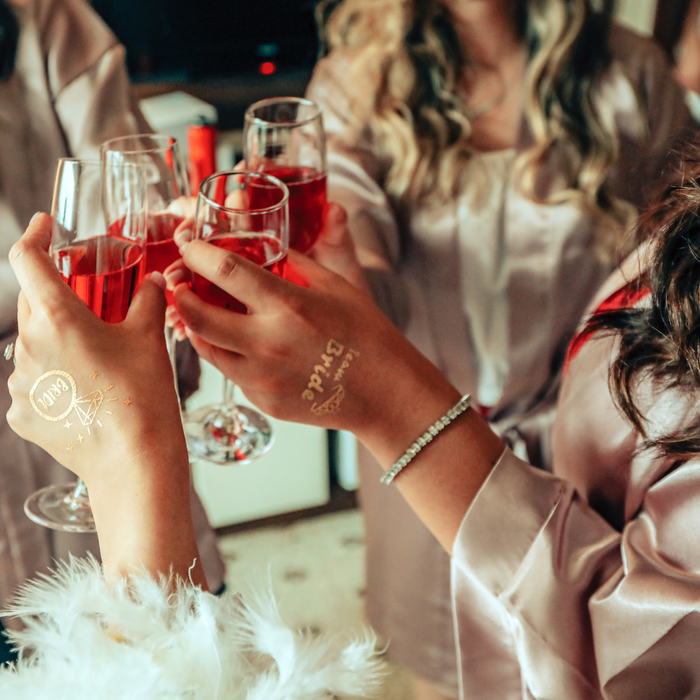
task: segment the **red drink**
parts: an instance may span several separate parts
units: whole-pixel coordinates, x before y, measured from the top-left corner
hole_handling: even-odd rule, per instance
[[[147,222],[146,267],[146,274],[155,271],[163,273],[167,267],[180,258],[179,249],[173,238],[174,232],[184,219],[182,216],[166,213],[148,215]],[[168,304],[174,303],[171,290],[165,291]]]
[[[327,184],[326,174],[320,172],[314,168],[302,167],[274,167],[263,170],[265,174],[273,176],[285,183],[289,190],[290,248],[304,253],[311,248],[320,234],[323,224],[323,216],[326,202]],[[260,199],[260,203],[256,203],[258,188],[255,188],[255,194],[251,194],[251,202],[255,208],[267,206],[263,203],[264,194]]]
[[[267,269],[280,277],[284,277],[286,265],[286,253],[281,256],[281,242],[275,237],[262,233],[252,233],[240,232],[239,234],[225,233],[213,236],[205,239],[208,243],[239,255],[254,263]],[[192,289],[201,299],[216,306],[246,314],[247,310],[244,305],[229,294],[205,278],[193,272],[192,279]]]
[[[146,263],[146,273],[157,271],[162,273],[168,266],[180,258],[178,247],[173,239],[174,232],[183,220],[182,216],[166,213],[148,215],[147,226]]]
[[[102,320],[112,323],[118,323],[125,319],[132,298],[144,274],[144,259],[142,247],[130,240],[118,237],[101,236],[81,241],[54,251],[57,266],[63,278],[73,290]]]

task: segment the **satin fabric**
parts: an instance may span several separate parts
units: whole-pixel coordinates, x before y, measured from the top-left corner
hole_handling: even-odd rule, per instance
[[[532,468],[507,451],[482,488],[463,521],[453,552],[453,591],[466,698],[512,700],[526,698],[671,700],[700,697],[700,551],[696,535],[700,522],[700,458],[683,461],[642,450],[640,438],[615,407],[608,387],[608,371],[618,347],[616,338],[598,336],[588,340],[575,357],[564,380],[553,435],[553,475]],[[653,436],[671,431],[697,417],[697,395],[686,392],[662,389],[642,383],[639,396]],[[474,624],[471,605],[462,605],[475,585],[482,589],[482,621],[490,620],[489,626]],[[477,656],[472,651],[475,645],[487,650]]]
[[[329,198],[345,206],[356,243],[385,261],[391,273],[368,271],[378,301],[411,341],[444,372],[461,392],[495,401],[489,412],[492,425],[521,455],[536,465],[551,465],[550,432],[565,350],[591,297],[610,272],[610,265],[600,260],[592,250],[597,225],[576,204],[539,205],[519,192],[509,174],[514,151],[475,155],[461,192],[452,202],[432,207],[392,202],[381,187],[388,166],[372,139],[370,116],[374,105],[376,68],[354,51],[335,51],[317,65],[307,96],[322,105],[328,138]],[[367,531],[367,611],[372,625],[390,642],[389,654],[416,674],[430,680],[448,695],[457,696],[457,679],[449,580],[449,558],[397,493],[379,484],[380,469],[366,450],[360,447],[361,498]],[[611,192],[638,207],[645,205],[669,160],[670,139],[692,124],[680,88],[674,83],[663,54],[653,43],[615,26],[610,46],[614,61],[600,83],[599,109],[604,120],[617,128],[621,158],[608,179]],[[561,185],[564,155],[556,152],[541,175],[553,192]],[[474,581],[471,615],[482,622],[486,592]],[[534,139],[524,121],[515,155],[528,147]],[[478,658],[487,651],[475,644],[472,653]]]
[[[124,49],[84,0],[32,0],[11,4],[22,27],[15,71],[8,80],[0,83],[0,348],[16,335],[16,309],[19,286],[6,258],[11,246],[19,238],[35,211],[50,211],[57,158],[68,156],[99,160],[99,145],[108,138],[151,130],[132,99],[124,63]],[[49,566],[54,558],[65,558],[69,552],[81,557],[88,550],[97,552],[97,536],[56,533],[30,522],[23,512],[24,499],[35,490],[51,483],[74,480],[74,476],[51,459],[45,452],[14,435],[4,419],[0,423],[0,608],[20,583]],[[216,591],[223,583],[224,565],[217,548],[216,540],[200,501],[192,491],[192,502],[200,552],[211,589]],[[0,415],[4,417],[11,403],[5,383],[12,371],[12,363],[0,360]]]

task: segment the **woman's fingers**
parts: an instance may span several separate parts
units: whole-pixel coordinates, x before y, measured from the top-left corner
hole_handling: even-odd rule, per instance
[[[227,310],[204,302],[185,285],[180,285],[175,289],[174,296],[175,305],[181,322],[190,330],[207,342],[227,350],[245,354],[250,346],[248,329],[251,319],[248,315]]]
[[[292,284],[276,276],[257,265],[233,253],[229,252],[200,240],[195,240],[186,245],[183,254],[184,262],[191,271],[204,277],[244,304],[252,313],[263,309],[271,303],[276,302],[285,291],[294,288]]]
[[[20,332],[28,324],[31,317],[31,309],[23,291],[20,291],[18,299],[18,328]]]
[[[225,374],[225,376],[235,381],[235,372],[231,371],[245,358],[237,353],[229,351],[209,343],[200,336],[192,332],[188,332],[188,338],[200,358],[208,362]]]
[[[51,240],[52,220],[48,215],[40,213],[36,215],[19,241],[12,246],[8,258],[31,307],[42,305],[48,309],[64,308],[68,304],[73,304],[77,299],[62,279],[54,263],[48,253],[48,248]]]
[[[139,327],[145,330],[163,328],[165,321],[165,313],[167,305],[165,296],[166,282],[162,274],[158,272],[153,272],[141,283],[131,303],[125,322],[133,327]]]

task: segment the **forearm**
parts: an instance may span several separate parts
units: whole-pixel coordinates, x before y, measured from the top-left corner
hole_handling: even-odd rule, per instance
[[[387,488],[397,488],[447,551],[451,551],[458,530],[466,512],[503,451],[503,444],[476,412],[470,409],[456,419],[423,448]],[[384,471],[388,470],[421,435],[459,401],[460,393],[416,350],[395,366],[395,381],[389,380],[385,389],[377,393],[376,404],[367,407],[366,418],[356,430],[357,435],[378,460]]]
[[[174,574],[206,589],[206,583],[199,559],[190,510],[189,467],[184,440],[177,434],[170,445],[153,445],[137,451],[130,459],[111,466],[109,479],[103,475],[87,484],[99,538],[102,558],[106,571],[123,577],[142,569],[153,574]],[[104,455],[107,467],[108,455]]]

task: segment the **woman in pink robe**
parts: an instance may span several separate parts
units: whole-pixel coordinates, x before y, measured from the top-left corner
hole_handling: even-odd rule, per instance
[[[596,244],[605,225],[578,200],[549,202],[524,190],[515,169],[543,136],[532,113],[531,78],[513,57],[523,45],[509,40],[514,29],[498,15],[514,3],[346,1],[335,14],[353,9],[357,16],[316,67],[307,95],[323,106],[328,145],[329,198],[347,209],[349,226],[377,301],[412,343],[438,367],[462,393],[471,393],[498,434],[530,464],[552,468],[551,428],[565,349],[592,297],[623,255],[621,239],[612,255],[600,255]],[[450,562],[444,551],[399,495],[377,484],[378,465],[365,448],[359,446],[360,498],[366,525],[366,603],[369,620],[388,643],[388,655],[448,697],[457,695],[457,674],[450,595]],[[382,130],[380,115],[401,88],[400,65],[411,58],[417,71],[442,68],[415,58],[435,47],[435,35],[421,44],[423,27],[415,19],[412,44],[394,25],[398,6],[417,16],[444,4],[467,57],[460,67],[469,79],[476,55],[504,79],[504,93],[493,101],[493,75],[475,87],[466,79],[451,86],[445,77],[442,90],[458,95],[454,110],[461,110],[470,123],[470,157],[451,176],[458,186],[444,198],[421,199],[411,192],[398,196],[389,184],[393,165],[414,156],[406,139],[396,153],[388,147],[390,129]],[[601,188],[607,195],[640,208],[646,206],[658,177],[669,164],[672,138],[685,129],[694,131],[684,99],[659,46],[614,24],[608,41],[610,61],[596,78],[595,108],[603,128],[619,143],[616,159]],[[553,145],[537,175],[553,199],[567,187],[568,154],[579,146],[563,139]],[[545,18],[586,3],[549,2],[536,21],[545,24]],[[420,121],[419,97],[407,97],[416,133],[431,134],[429,127]],[[488,599],[477,585],[471,595],[476,621]],[[443,142],[433,157],[439,162],[454,160],[454,147]],[[594,42],[584,51],[603,57],[606,46]],[[431,92],[408,73],[417,95]],[[439,94],[425,99],[427,111],[439,103]],[[529,70],[544,57],[531,51]],[[482,651],[476,643],[470,653],[477,659]],[[371,29],[362,34],[363,20]]]
[[[132,97],[124,62],[124,48],[84,0],[13,0],[8,4],[19,25],[19,40],[12,72],[0,82],[0,338],[3,345],[16,337],[18,284],[6,257],[36,210],[50,209],[57,158],[69,156],[98,160],[100,143],[115,136],[151,131]],[[0,426],[0,606],[4,605],[20,583],[51,565],[53,558],[65,558],[69,551],[80,557],[87,550],[97,551],[96,536],[53,532],[30,521],[23,512],[24,499],[36,489],[61,480],[72,480],[72,476],[35,445],[20,440],[3,420]],[[213,588],[223,583],[224,566],[200,502],[194,497],[200,543]],[[0,390],[0,414],[5,415],[11,403],[8,392]],[[11,363],[1,363],[0,380],[4,385],[12,370]],[[188,375],[194,374],[190,361]]]

